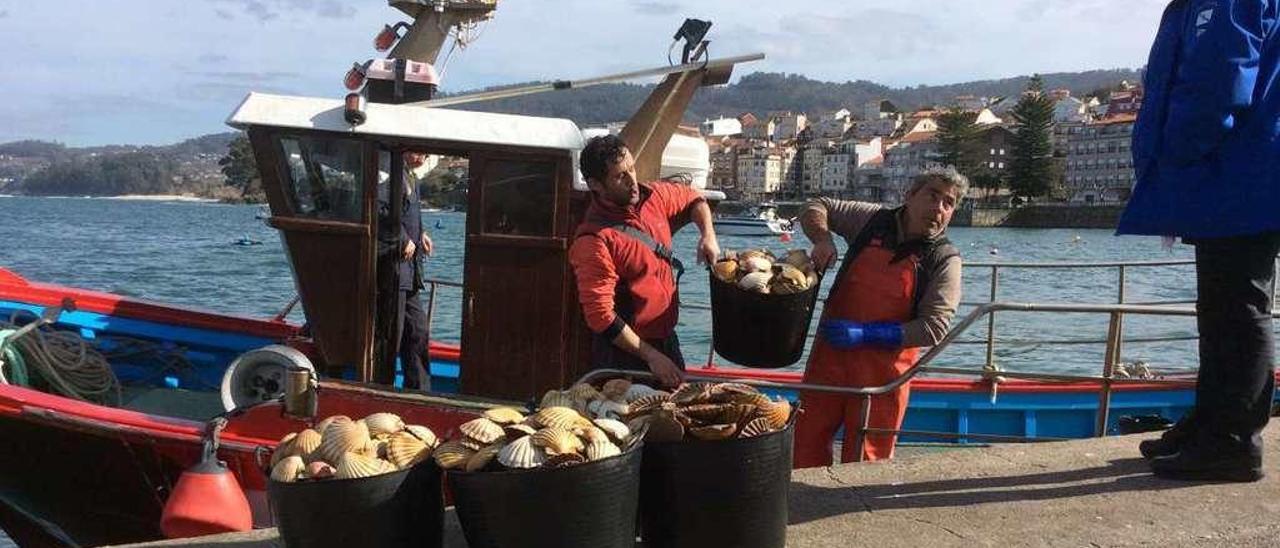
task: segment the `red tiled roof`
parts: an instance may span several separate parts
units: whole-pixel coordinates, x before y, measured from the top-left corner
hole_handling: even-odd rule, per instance
[[[899,142],[916,143],[924,142],[935,139],[937,132],[935,131],[920,131],[918,132],[909,133],[902,137],[901,141]]]

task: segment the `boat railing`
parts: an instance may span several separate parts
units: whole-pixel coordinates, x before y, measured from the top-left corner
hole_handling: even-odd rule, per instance
[[[733,382],[740,382],[764,388],[832,393],[862,398],[861,411],[862,422],[855,436],[855,453],[860,461],[867,434],[915,435],[925,437],[1011,442],[1056,441],[1061,438],[943,432],[870,427],[869,422],[872,397],[895,391],[920,374],[927,372],[985,377],[995,386],[996,380],[990,371],[931,366],[932,361],[984,318],[991,318],[996,312],[1069,313],[1107,314],[1110,318],[1101,375],[1084,375],[1001,371],[999,375],[1007,378],[1067,382],[1091,382],[1100,384],[1098,411],[1095,426],[1095,436],[1105,436],[1109,417],[1112,392],[1115,386],[1124,384],[1167,385],[1171,388],[1193,386],[1194,380],[1155,378],[1151,379],[1116,377],[1115,368],[1119,361],[1121,323],[1124,315],[1171,316],[1194,317],[1197,313],[1193,307],[1177,307],[1153,305],[992,302],[980,304],[958,321],[942,340],[930,349],[903,375],[884,385],[872,387],[847,387],[798,382],[780,382],[748,378],[729,378]],[[593,371],[582,377],[578,382],[590,382],[595,379],[620,375],[653,377],[649,372],[609,369]],[[689,374],[685,380],[725,382],[726,376]],[[1280,312],[1273,312],[1272,318],[1280,317]]]

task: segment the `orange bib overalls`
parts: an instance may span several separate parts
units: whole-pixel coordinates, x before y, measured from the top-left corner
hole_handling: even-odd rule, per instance
[[[877,322],[904,323],[912,319],[918,258],[913,255],[893,261],[894,251],[884,248],[880,239],[872,239],[860,252],[834,288],[826,303],[823,318],[843,319],[866,323]],[[841,462],[856,461],[856,436],[861,424],[862,398],[808,391],[801,394],[803,412],[798,419],[795,440],[795,468],[803,468],[832,465],[832,438],[840,426],[845,427]],[[835,349],[819,334],[815,340],[804,375],[805,383],[854,387],[873,387],[886,384],[899,377],[913,365],[918,355],[918,349],[862,347],[850,350]],[[904,415],[909,395],[909,385],[904,385],[895,391],[872,398],[869,427],[898,429]],[[871,434],[866,437],[862,460],[892,458],[896,436],[888,434]]]

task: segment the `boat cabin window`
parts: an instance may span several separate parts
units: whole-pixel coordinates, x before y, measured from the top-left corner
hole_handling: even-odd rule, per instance
[[[283,158],[288,176],[284,181],[286,198],[294,216],[328,220],[358,222],[362,220],[363,185],[361,175],[363,168],[363,147],[361,141],[352,139],[316,137],[287,136],[279,138]]]
[[[483,232],[488,234],[551,237],[554,231],[556,164],[552,162],[525,161],[493,158],[487,161],[484,171],[483,188]]]

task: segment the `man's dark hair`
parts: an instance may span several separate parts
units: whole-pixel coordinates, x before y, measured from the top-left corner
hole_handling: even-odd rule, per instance
[[[626,146],[620,138],[614,135],[601,135],[589,139],[580,154],[579,167],[585,179],[594,179],[598,181],[604,181],[609,171],[610,165],[619,161]]]

